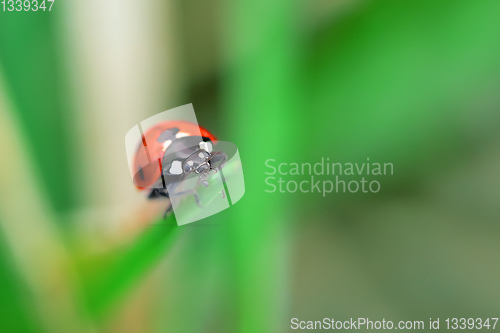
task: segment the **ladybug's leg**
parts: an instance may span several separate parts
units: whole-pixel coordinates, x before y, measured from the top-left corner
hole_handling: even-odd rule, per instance
[[[183,191],[171,194],[170,196],[182,196],[193,195],[193,196],[195,199],[195,201],[199,208],[203,208],[205,207],[201,204],[197,191],[195,190],[185,190],[187,191]]]
[[[152,199],[164,197],[162,198],[169,198],[169,195],[166,189],[160,189],[154,188],[156,189],[151,190],[150,194],[148,195],[148,199]]]
[[[152,190],[148,196],[148,199],[169,198],[170,198],[168,191],[165,189],[158,189],[156,188]],[[163,215],[163,219],[166,219],[169,215],[173,213],[173,211],[172,204],[169,202],[168,206]]]
[[[165,219],[173,213],[173,208],[171,203],[170,202],[167,208],[164,213],[163,218],[164,219]]]

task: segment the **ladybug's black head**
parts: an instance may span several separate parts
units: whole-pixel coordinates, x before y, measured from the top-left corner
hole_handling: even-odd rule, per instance
[[[182,163],[182,168],[184,173],[187,174],[194,172],[197,174],[205,174],[210,171],[211,168],[209,162],[211,155],[211,148],[209,151],[202,148],[199,149],[186,158]]]
[[[221,167],[225,160],[223,152],[213,152],[213,144],[208,138],[191,136],[175,140],[168,148],[163,160],[163,174],[169,177],[180,177],[194,173],[207,177],[210,171]]]
[[[202,175],[203,177],[207,177],[210,171],[219,169],[226,160],[227,158],[224,153],[219,151],[215,152],[212,149],[212,142],[200,142],[200,148],[189,156],[183,161],[182,166],[184,174],[189,174],[193,172]]]

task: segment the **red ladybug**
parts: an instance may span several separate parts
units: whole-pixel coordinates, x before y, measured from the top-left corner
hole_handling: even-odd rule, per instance
[[[193,123],[185,121],[164,121],[148,129],[142,136],[142,142],[140,142],[133,161],[134,183],[140,190],[150,189],[149,198],[168,197],[175,193],[168,193],[167,186],[172,190],[174,184],[180,183],[186,176],[194,173],[199,175],[201,183],[207,186],[204,178],[212,170],[217,170],[226,161],[226,155],[221,152],[213,152],[213,144],[218,140],[215,136],[204,128]],[[193,193],[198,203],[197,193]]]

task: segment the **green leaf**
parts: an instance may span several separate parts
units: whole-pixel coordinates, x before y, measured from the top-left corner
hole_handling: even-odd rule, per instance
[[[98,319],[104,319],[115,310],[121,300],[137,285],[159,260],[165,256],[169,247],[174,243],[178,229],[174,216],[170,217],[153,224],[129,244],[119,249],[115,249],[110,255],[88,258],[80,263],[80,267],[86,298],[86,307],[93,316]]]

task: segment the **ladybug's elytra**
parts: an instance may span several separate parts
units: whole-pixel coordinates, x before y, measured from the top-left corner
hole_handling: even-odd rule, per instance
[[[217,141],[216,137],[203,127],[187,121],[164,121],[148,129],[143,135],[133,161],[134,183],[139,189],[150,189],[149,198],[166,197],[173,194],[167,192],[167,186],[181,182],[188,175],[194,173],[200,175],[200,181],[205,185],[205,178],[211,170],[217,170],[226,161],[226,155],[221,152],[213,152],[213,144]],[[194,192],[197,202],[199,200]]]

